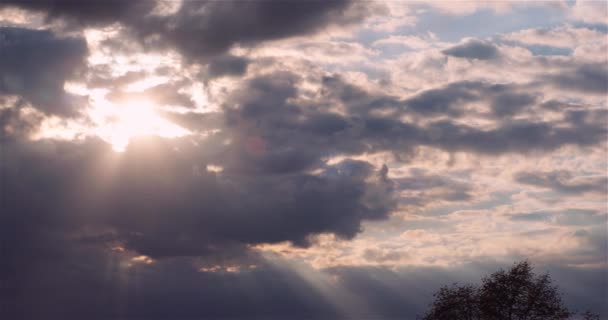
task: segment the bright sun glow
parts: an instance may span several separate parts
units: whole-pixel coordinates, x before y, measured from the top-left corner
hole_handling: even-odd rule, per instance
[[[114,150],[120,152],[124,151],[132,138],[140,136],[157,136],[169,138],[182,136],[188,134],[187,130],[159,116],[155,111],[155,106],[151,101],[145,100],[138,100],[117,104],[112,103],[104,99],[96,101],[90,113],[91,117],[96,124],[95,134],[106,141],[111,144]]]

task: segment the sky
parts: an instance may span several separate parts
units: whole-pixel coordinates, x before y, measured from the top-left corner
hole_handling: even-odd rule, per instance
[[[454,283],[479,283],[480,277],[528,258],[538,273],[549,272],[569,309],[593,311],[608,319],[608,224],[608,4],[603,1],[456,2],[362,1],[339,0],[295,2],[253,1],[55,0],[25,1],[0,0],[0,311],[8,319],[413,319],[423,314],[439,286]]]

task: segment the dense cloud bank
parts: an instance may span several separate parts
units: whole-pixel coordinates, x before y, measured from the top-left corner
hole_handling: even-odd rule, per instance
[[[142,42],[161,40],[153,45],[176,47],[186,58],[206,60],[213,56],[225,53],[235,44],[253,45],[264,41],[273,40],[312,33],[331,25],[346,25],[361,21],[368,14],[376,10],[370,6],[345,0],[329,1],[312,1],[285,3],[272,3],[265,1],[253,1],[244,3],[237,1],[184,1],[175,12],[169,12],[170,2],[141,0],[131,1],[94,1],[84,4],[78,1],[51,0],[34,2],[2,1],[5,6],[22,8],[42,12],[49,21],[65,19],[68,28],[76,29],[91,26],[104,26],[119,23],[129,28]]]
[[[350,239],[360,230],[362,219],[384,219],[394,206],[391,197],[392,186],[385,169],[377,171],[367,163],[359,161],[347,161],[324,167],[319,174],[300,173],[255,175],[233,173],[229,171],[220,174],[207,171],[204,160],[191,156],[202,151],[185,145],[175,152],[165,141],[151,139],[135,142],[124,154],[117,156],[104,142],[92,141],[79,145],[68,143],[43,143],[24,146],[5,144],[2,169],[4,217],[7,221],[5,236],[10,243],[32,241],[32,248],[48,242],[43,239],[37,240],[34,235],[46,235],[39,230],[49,229],[51,238],[55,232],[77,234],[89,228],[109,231],[101,234],[97,242],[122,243],[128,248],[153,257],[166,256],[200,255],[223,250],[222,246],[241,246],[252,244],[290,241],[298,245],[307,245],[309,235],[328,232]],[[29,252],[15,252],[28,258]],[[83,234],[84,239],[98,234]]]

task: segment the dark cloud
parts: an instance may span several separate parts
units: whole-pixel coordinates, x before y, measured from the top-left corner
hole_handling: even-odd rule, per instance
[[[576,67],[570,70],[562,70],[560,73],[544,77],[543,80],[558,88],[567,90],[578,91],[585,93],[600,94],[604,94],[608,93],[608,66],[605,64],[585,64]]]
[[[563,210],[549,210],[521,213],[509,215],[510,219],[516,221],[534,221],[554,223],[560,225],[587,226],[592,226],[604,223],[606,222],[606,214],[601,214],[595,210],[579,209],[567,209]]]
[[[211,57],[223,54],[236,44],[251,46],[263,41],[274,40],[316,32],[330,25],[343,26],[359,22],[374,11],[376,6],[346,0],[289,2],[259,1],[244,2],[238,1],[184,1],[176,12],[167,16],[151,14],[160,2],[147,0],[125,1],[118,0],[86,2],[70,0],[51,0],[33,2],[5,1],[4,5],[16,6],[45,13],[49,20],[64,19],[77,28],[93,25],[107,25],[117,22],[129,28],[134,36],[145,44],[153,42],[158,45],[176,48],[189,60],[206,61]]]
[[[297,245],[308,245],[308,235],[334,233],[341,237],[350,238],[360,231],[362,219],[384,219],[394,208],[386,167],[377,171],[365,162],[347,161],[331,166],[324,166],[322,172],[315,174],[304,173],[243,175],[229,170],[216,174],[205,170],[208,150],[206,142],[198,148],[187,142],[145,139],[133,142],[123,154],[116,154],[104,142],[93,140],[82,142],[7,142],[2,145],[0,235],[1,253],[4,263],[0,266],[3,312],[14,317],[35,318],[42,315],[68,318],[159,317],[186,317],[207,318],[250,315],[284,318],[286,314],[336,318],[334,308],[299,275],[291,271],[273,269],[258,258],[249,255],[247,246],[252,244],[291,241]],[[260,270],[237,274],[196,272],[192,262],[172,264],[176,256],[202,256],[203,265],[234,263],[246,269],[253,263]],[[130,257],[109,249],[119,247],[135,253],[163,259],[158,268],[129,269]],[[167,273],[179,275],[172,279],[165,278]]]
[[[45,13],[48,20],[63,19],[74,27],[95,26],[100,26],[110,24],[116,22],[124,22],[146,16],[156,5],[157,1],[145,0],[134,0],[130,1],[116,0],[94,1],[62,0],[18,1],[20,0],[3,0],[0,6],[16,6],[30,10]]]
[[[427,144],[436,146],[449,151],[466,151],[485,154],[499,154],[512,152],[523,153],[538,150],[551,151],[566,145],[590,146],[598,144],[604,139],[606,130],[603,126],[594,124],[583,124],[564,127],[548,122],[531,122],[523,121],[506,123],[495,129],[484,130],[464,125],[459,125],[446,121],[438,121],[430,124],[426,129],[426,137]]]
[[[497,117],[513,116],[522,112],[527,107],[533,105],[536,101],[537,93],[521,93],[516,86],[472,81],[461,81],[452,83],[440,88],[427,90],[404,101],[408,109],[422,115],[447,115],[453,117],[469,116],[474,111],[467,108],[469,103],[481,102],[489,105],[492,116]]]
[[[546,124],[530,124],[500,127],[494,130],[483,130],[463,125],[458,125],[448,121],[437,121],[423,127],[419,127],[397,121],[385,119],[370,119],[366,124],[365,139],[370,143],[374,143],[377,150],[406,150],[421,145],[433,146],[446,151],[465,151],[483,154],[501,154],[511,152],[527,152],[537,149],[553,150],[557,146],[543,145],[540,140],[550,135],[550,126]],[[569,143],[558,138],[555,145],[560,145]]]
[[[386,151],[401,155],[413,152],[415,148],[422,145],[434,147],[448,151],[465,151],[483,154],[524,153],[536,150],[551,151],[566,145],[591,146],[603,141],[606,130],[601,121],[594,121],[592,116],[586,114],[578,116],[574,119],[566,114],[563,119],[552,122],[514,121],[498,121],[493,129],[482,129],[450,120],[436,120],[421,124],[399,120],[393,113],[386,116],[373,115],[373,110],[390,108],[408,110],[407,105],[412,101],[425,101],[430,109],[455,110],[445,112],[452,115],[458,111],[459,105],[451,103],[450,94],[461,95],[456,101],[484,99],[506,106],[508,101],[516,101],[511,105],[513,109],[521,108],[534,98],[528,95],[518,94],[509,86],[470,82],[452,84],[443,89],[424,92],[404,102],[385,96],[372,94],[334,78],[322,78],[323,87],[320,98],[312,103],[299,100],[298,89],[301,80],[293,74],[282,72],[253,78],[233,93],[225,103],[226,129],[236,143],[227,151],[237,154],[231,158],[238,162],[224,164],[242,170],[305,170],[315,168],[323,159],[334,155]],[[329,111],[333,102],[343,104],[350,112],[346,114],[339,114]],[[264,150],[263,156],[255,156],[250,151],[253,145]],[[449,104],[442,107],[442,101]]]
[[[514,93],[505,93],[499,95],[495,97],[492,103],[492,110],[495,115],[499,117],[511,116],[518,113],[526,107],[533,105],[536,101],[536,97],[530,94]]]
[[[205,171],[205,154],[194,157],[199,152],[186,144],[179,146],[179,151],[162,140],[144,140],[131,145],[124,154],[117,156],[102,143],[85,146],[67,144],[33,145],[34,151],[6,145],[3,150],[11,150],[11,155],[4,157],[7,165],[3,166],[3,207],[7,219],[15,219],[31,229],[35,225],[57,228],[67,233],[77,232],[86,224],[102,226],[115,232],[113,239],[140,253],[156,257],[212,254],[221,248],[236,247],[252,244],[291,241],[298,245],[308,245],[308,236],[320,233],[332,233],[345,238],[352,238],[360,231],[362,220],[385,219],[394,207],[391,192],[391,184],[384,171],[378,172],[365,162],[348,161],[332,166],[325,166],[320,174],[296,173],[281,175],[259,173],[254,176],[237,174],[228,168],[221,175]],[[41,212],[45,212],[45,219],[35,218]],[[101,174],[110,177],[100,184]],[[21,202],[28,196],[33,202]],[[29,166],[38,168],[26,173]],[[39,194],[32,192],[34,188],[41,190]]]
[[[580,107],[578,108],[572,108],[564,110],[564,116],[565,120],[571,123],[576,125],[593,124],[597,124],[599,125],[608,123],[608,109],[604,109],[600,108],[596,109],[592,109],[588,107]]]
[[[405,101],[406,105],[415,112],[425,115],[439,114],[455,116],[461,116],[464,111],[464,106],[468,103],[480,100],[481,98],[477,89],[484,84],[478,83],[463,82],[451,84],[443,88],[427,90],[416,96]]]
[[[65,92],[63,88],[65,81],[75,76],[76,72],[84,68],[87,51],[86,42],[79,38],[64,38],[58,37],[49,31],[14,28],[0,28],[0,95],[20,95],[42,112],[62,116],[73,116],[78,113],[78,109],[85,101]]]
[[[375,111],[390,111],[395,113],[399,112],[403,107],[403,103],[396,97],[377,94],[372,94],[363,88],[347,83],[339,75],[323,76],[321,80],[323,86],[322,93],[325,99],[330,100],[336,100],[344,105],[349,109],[350,113],[370,115]]]
[[[474,39],[470,39],[463,43],[452,47],[442,51],[446,55],[462,58],[474,59],[483,60],[489,60],[497,58],[499,54],[498,50],[494,44],[484,41]]]
[[[599,223],[592,226],[586,225],[588,226],[581,225],[581,229],[576,230],[573,235],[577,240],[581,241],[581,245],[576,249],[568,252],[568,256],[574,261],[579,261],[576,263],[587,264],[601,264],[608,260],[608,234],[605,229],[606,223],[606,214],[598,216]]]
[[[175,15],[155,26],[161,30],[154,30],[154,26],[143,32],[160,33],[167,42],[178,48],[186,56],[196,59],[207,56],[214,56],[225,52],[237,43],[248,46],[264,41],[285,38],[315,32],[329,25],[346,25],[361,21],[370,12],[366,6],[348,1],[339,0],[337,1],[275,2],[261,1],[244,2],[226,1],[186,1]]]
[[[516,85],[496,84],[479,81],[461,81],[450,83],[441,87],[425,90],[408,98],[402,99],[396,97],[370,93],[359,87],[346,83],[340,77],[324,77],[323,81],[326,97],[337,99],[347,106],[351,112],[369,114],[377,111],[388,112],[394,115],[401,115],[405,114],[428,117],[435,117],[448,116],[454,118],[476,115],[494,118],[500,118],[517,115],[534,106],[541,94],[536,92],[524,92]],[[470,106],[474,103],[486,104],[490,110],[490,114],[484,114]]]
[[[246,58],[229,55],[225,55],[214,58],[210,61],[207,72],[208,74],[208,78],[215,78],[223,76],[238,76],[242,75],[246,72],[249,62],[250,61]]]
[[[608,191],[608,178],[604,177],[575,177],[572,172],[566,171],[549,171],[547,172],[519,172],[514,175],[515,181],[520,183],[548,189],[565,194],[572,194],[574,195],[586,193],[595,193],[605,195]]]

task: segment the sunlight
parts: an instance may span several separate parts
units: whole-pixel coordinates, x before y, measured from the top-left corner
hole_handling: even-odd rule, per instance
[[[144,99],[127,101],[119,104],[115,104],[102,98],[95,101],[94,106],[90,112],[91,119],[95,122],[96,126],[94,130],[95,134],[107,142],[111,144],[113,149],[118,152],[124,151],[132,138],[142,136],[158,136],[168,138],[179,137],[189,133],[187,130],[159,116],[155,111],[155,105],[150,101]]]

